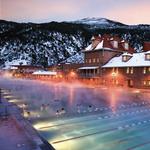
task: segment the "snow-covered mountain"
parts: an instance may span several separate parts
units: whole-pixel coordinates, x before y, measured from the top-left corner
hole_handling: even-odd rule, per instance
[[[92,27],[93,28],[101,28],[99,27],[104,28],[105,28],[112,27],[110,28],[115,27],[123,27],[128,26],[119,22],[114,21],[106,19],[107,18],[97,18],[93,17],[91,18],[84,18],[80,20],[73,21],[73,23],[82,24],[86,24]]]
[[[62,23],[54,22],[40,24],[28,23],[19,23],[11,22],[0,20],[0,66],[3,67],[9,64],[13,64],[19,62],[35,65],[41,65],[45,66],[55,64],[62,62],[83,62],[83,56],[81,50],[89,44],[91,36],[94,34],[102,34],[106,33],[113,34],[117,34],[121,37],[129,41],[134,48],[138,51],[140,51],[142,47],[141,46],[144,40],[150,41],[150,25],[144,25],[128,26],[117,22],[102,18],[97,18],[99,19],[93,18],[89,19],[88,17],[84,19],[72,22],[60,22]]]

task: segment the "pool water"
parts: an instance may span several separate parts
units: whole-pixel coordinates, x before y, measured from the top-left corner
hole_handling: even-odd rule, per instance
[[[116,112],[113,112],[106,107],[102,109],[108,109],[106,112],[102,112],[99,107],[99,109],[95,109],[96,113],[92,113],[85,116],[79,115],[77,117],[69,118],[59,118],[54,121],[48,120],[40,122],[34,125],[41,135],[47,139],[49,143],[51,143],[56,150],[109,150],[113,149],[118,150],[130,150],[128,149],[146,150],[150,149],[150,109],[148,103],[142,103],[134,103],[126,105],[122,105]]]
[[[31,122],[40,135],[46,139],[56,150],[149,150],[150,148],[150,92],[145,93],[138,91],[118,89],[96,88],[92,88],[79,86],[67,85],[50,85],[38,83],[34,83],[31,81],[18,81],[14,83],[14,81],[8,81],[7,83],[1,82],[1,86],[6,89],[8,84],[10,92],[6,91],[3,92],[4,97],[9,101],[16,104],[23,109],[28,112],[27,117]]]

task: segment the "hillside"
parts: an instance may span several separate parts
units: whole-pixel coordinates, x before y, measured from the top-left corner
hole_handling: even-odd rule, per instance
[[[89,44],[91,36],[94,34],[102,34],[106,33],[113,34],[117,34],[121,37],[128,40],[137,52],[141,50],[143,41],[150,41],[150,25],[136,25],[130,26],[117,22],[103,18],[86,18],[77,21],[69,22],[53,22],[40,24],[28,23],[19,23],[11,22],[0,20],[0,66],[3,67],[7,64],[11,64],[15,60],[20,61],[18,60],[23,60],[29,64],[36,65],[40,65],[44,66],[56,64],[67,61],[72,62],[83,62],[83,56],[80,51]]]

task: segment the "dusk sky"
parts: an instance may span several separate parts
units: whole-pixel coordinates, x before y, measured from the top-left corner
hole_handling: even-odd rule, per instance
[[[40,22],[61,21],[72,21],[88,17],[93,17],[106,18],[128,24],[150,24],[150,0],[0,0],[0,19],[21,22],[35,22],[42,23]]]

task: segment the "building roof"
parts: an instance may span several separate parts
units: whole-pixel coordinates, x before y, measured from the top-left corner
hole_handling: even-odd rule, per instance
[[[146,54],[150,54],[150,50],[146,52],[144,53]]]
[[[89,46],[84,49],[87,51],[92,50],[92,44],[89,45]]]
[[[128,56],[132,57],[134,55],[127,52],[126,52],[121,55],[123,56]]]
[[[102,49],[107,50],[121,51],[125,51],[133,53],[134,51],[134,49],[130,47],[130,44],[127,50],[125,47],[126,42],[127,43],[129,44],[128,42],[124,40],[122,42],[122,39],[117,36],[113,36],[113,37],[109,35],[104,35],[102,36],[96,36],[93,38],[92,39],[92,44],[91,44],[87,47],[85,48],[84,52],[99,50],[104,50]],[[114,42],[118,42],[117,46],[114,46]]]
[[[131,59],[130,58],[127,62],[123,62],[122,60],[122,56],[123,54],[118,57],[116,57],[112,58],[109,62],[104,65],[103,68],[107,68],[118,67],[150,67],[150,62],[149,60],[145,60],[145,54],[147,53],[143,52],[141,53],[133,53]]]
[[[94,69],[100,68],[99,67],[99,66],[84,66],[86,67],[81,67],[77,69],[83,70]]]
[[[96,46],[95,50],[100,49],[104,48],[103,47],[104,40],[103,42],[103,40]]]
[[[39,70],[32,73],[34,75],[57,75],[57,72],[53,71],[47,71]]]

